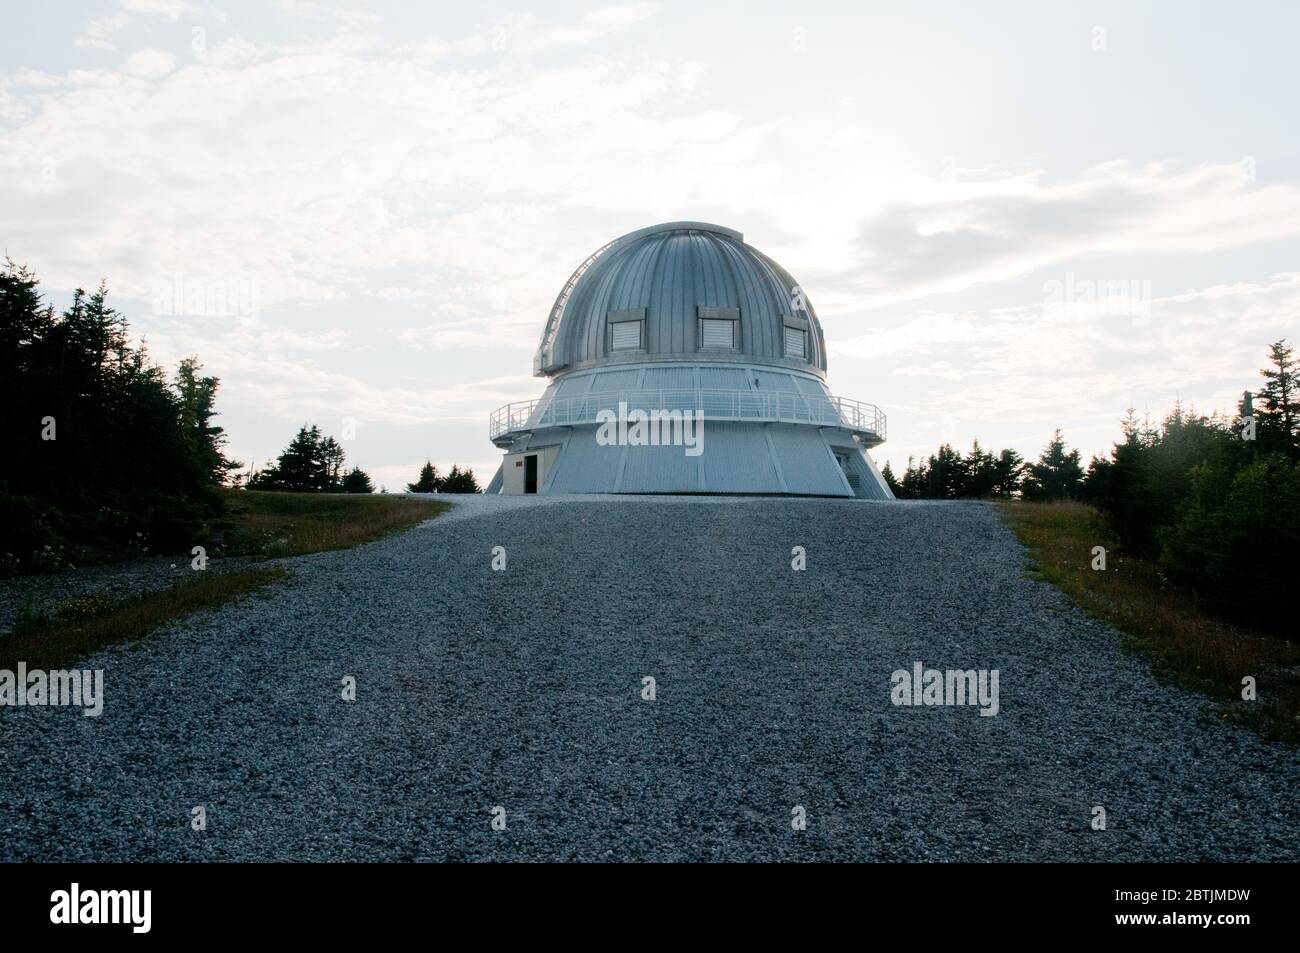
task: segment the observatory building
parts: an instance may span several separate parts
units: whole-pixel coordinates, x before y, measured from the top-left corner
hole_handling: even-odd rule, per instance
[[[569,277],[551,310],[534,361],[534,375],[550,379],[541,398],[504,406],[491,414],[489,437],[506,454],[487,493],[641,493],[772,494],[893,499],[867,450],[886,440],[886,419],[876,406],[833,396],[826,386],[827,357],[822,329],[806,294],[780,265],[744,242],[740,232],[707,223],[677,222],[635,230],[594,251]]]

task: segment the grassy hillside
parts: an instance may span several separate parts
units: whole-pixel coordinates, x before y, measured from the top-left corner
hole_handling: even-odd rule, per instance
[[[1271,736],[1300,742],[1300,648],[1284,639],[1238,627],[1212,617],[1190,597],[1171,588],[1153,563],[1124,556],[1098,513],[1086,504],[1071,502],[998,504],[1001,514],[1030,553],[1033,574],[1059,588],[1078,605],[1125,633],[1127,646],[1148,658],[1157,672],[1218,701],[1218,717],[1248,722]],[[1256,678],[1258,701],[1242,699],[1243,677]],[[1096,545],[1106,547],[1106,570],[1091,569]]]
[[[371,541],[437,516],[451,507],[448,503],[404,496],[270,492],[225,489],[221,491],[226,513],[215,529],[213,556],[290,556],[343,548]]]

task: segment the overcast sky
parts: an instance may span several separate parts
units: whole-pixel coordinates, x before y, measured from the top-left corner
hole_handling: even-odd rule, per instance
[[[6,3],[0,43],[0,243],[36,271],[55,305],[101,279],[159,362],[196,354],[223,383],[218,405],[236,458],[262,464],[306,421],[341,436],[345,417],[357,421],[348,458],[396,490],[425,460],[472,465],[485,483],[497,465],[486,418],[497,405],[540,395],[530,361],[552,300],[573,268],[605,241],[646,224],[691,218],[731,226],[793,273],[818,311],[827,335],[831,392],[882,406],[891,437],[874,455],[898,468],[944,441],[1014,447],[1033,457],[1056,426],[1085,454],[1108,451],[1126,406],[1160,415],[1179,399],[1203,409],[1230,408],[1243,388],[1255,386],[1267,343],[1300,328],[1300,5],[1292,3],[553,3],[526,5],[106,0],[79,4]]]

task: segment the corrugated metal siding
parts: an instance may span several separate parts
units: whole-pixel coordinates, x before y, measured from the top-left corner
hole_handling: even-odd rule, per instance
[[[647,367],[639,386],[640,390],[652,392],[659,391],[658,400],[654,394],[646,394],[647,399],[642,402],[642,410],[660,409],[690,411],[695,409],[695,375],[693,367]]]
[[[861,462],[871,474],[872,479],[862,481],[862,486],[857,495],[862,498],[877,500],[891,500],[896,499],[870,455],[864,451],[860,451]]]
[[[813,494],[848,495],[841,477],[839,464],[835,461],[819,431],[814,428],[795,425],[771,426],[772,445],[788,488],[793,492]]]
[[[557,460],[548,493],[613,493],[622,454],[624,448],[616,445],[600,445],[595,441],[596,427],[584,427],[576,430]]]
[[[777,392],[799,394],[800,389],[796,382],[796,378],[792,375],[775,372],[755,370],[752,375],[758,382],[756,389],[761,393],[770,392]]]
[[[617,413],[618,406],[618,395],[623,392],[636,390],[640,387],[641,369],[634,367],[619,370],[597,371],[584,375],[591,382],[586,392],[586,400],[569,405],[564,409],[573,415],[573,420],[590,420],[599,410],[606,409]]]
[[[703,463],[705,489],[709,492],[754,493],[781,493],[782,488],[776,472],[763,428],[751,424],[719,422],[706,422],[704,429],[704,450],[699,458]]]
[[[695,375],[693,367],[660,366],[646,368],[641,387],[648,390],[663,389],[684,389],[693,390],[695,386]]]
[[[747,370],[737,367],[725,367],[703,366],[699,368],[700,387],[705,390],[744,390],[751,388],[751,376]]]
[[[783,316],[791,312],[793,279],[773,262],[738,239],[718,231],[681,227],[645,234],[609,248],[579,278],[567,302],[556,334],[553,358],[558,365],[601,360],[607,353],[604,323],[608,311],[644,307],[646,311],[644,346],[650,355],[696,353],[698,306],[738,308],[741,312],[740,345],[744,354],[758,358],[784,358]],[[825,370],[824,354],[817,353],[810,362]],[[815,313],[807,315],[816,327]]]
[[[790,375],[801,393],[805,396],[812,398],[825,398],[829,395],[825,386],[821,381],[802,377],[795,375]]]
[[[868,456],[859,448],[853,448],[848,454],[849,472],[857,476],[857,485],[855,489],[855,496],[862,499],[883,500],[894,499],[893,495]]]
[[[805,378],[795,375],[790,375],[806,399],[812,419],[825,423],[831,423],[838,422],[840,418],[839,414],[829,398],[829,393],[825,385],[820,381]]]
[[[602,446],[596,442],[596,426],[577,427],[552,466],[548,493],[785,493],[838,496],[851,496],[841,477],[841,469],[818,429],[794,425],[763,425],[729,422],[705,421],[702,455],[687,457],[684,446]],[[847,447],[851,470],[860,475],[858,496],[873,499],[889,499],[878,476],[858,447]]]
[[[572,397],[587,393],[589,391],[592,380],[590,375],[560,377],[555,390],[554,397]]]
[[[696,492],[700,490],[700,457],[687,456],[683,446],[627,446],[620,492],[631,493]]]
[[[591,393],[602,393],[616,391],[633,390],[638,388],[641,372],[639,368],[627,368],[625,369],[613,369],[597,371],[592,374],[592,384],[590,388]]]

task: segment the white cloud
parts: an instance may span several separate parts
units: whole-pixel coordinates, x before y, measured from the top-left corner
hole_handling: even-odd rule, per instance
[[[1261,186],[1249,181],[1238,162],[1176,170],[1157,163],[1139,166],[1117,161],[1093,169],[1076,181],[1048,184],[1043,173],[972,181],[926,182],[861,214],[857,222],[856,255],[841,272],[821,276],[819,304],[825,311],[876,306],[932,294],[958,292],[978,283],[1014,279],[1047,264],[1089,254],[1199,253],[1300,236],[1300,188],[1292,184]]]
[[[646,195],[656,190],[666,218],[690,203],[691,180],[716,181],[719,200],[739,200],[769,174],[750,162],[762,139],[731,116],[690,112],[703,73],[690,64],[652,60],[633,70],[603,57],[543,68],[502,60],[477,70],[439,72],[399,58],[378,58],[326,45],[287,52],[238,40],[214,45],[203,62],[179,65],[163,50],[140,50],[118,71],[87,71],[31,94],[8,84],[8,106],[20,115],[0,167],[12,176],[3,201],[7,219],[25,222],[21,251],[57,286],[85,283],[87,274],[109,274],[120,294],[139,297],[173,274],[256,278],[265,309],[302,301],[340,300],[378,288],[434,288],[440,300],[480,313],[543,313],[564,275],[626,214],[630,228],[646,210]],[[57,157],[58,177],[50,181],[40,173],[45,156]],[[595,142],[583,134],[594,122],[609,132]],[[563,248],[536,241],[544,234],[563,234]],[[679,185],[665,191],[661,177],[675,168]]]
[[[853,143],[862,140],[865,136],[865,131],[859,126],[846,126],[839,129],[828,138],[826,143],[828,147],[835,148]]]
[[[184,0],[120,0],[120,9],[108,15],[89,19],[81,34],[74,38],[73,45],[78,48],[112,51],[118,48],[112,37],[130,24],[134,16],[160,18],[174,23],[184,16],[197,16],[201,11],[200,5]]]
[[[532,14],[514,14],[495,17],[479,31],[454,39],[435,37],[408,42],[399,47],[398,53],[427,67],[451,58],[494,56],[527,56],[569,47],[583,47],[624,32],[653,16],[655,9],[654,4],[638,2],[606,7],[589,12],[576,22],[562,26],[545,26]]]
[[[532,17],[518,18],[508,23],[506,42],[511,50],[527,53],[535,53],[567,46],[582,46],[627,30],[652,16],[655,8],[652,3],[636,2],[601,8],[588,13],[576,24],[560,27],[538,28]]]
[[[161,18],[174,22],[185,16],[197,16],[201,11],[201,7],[197,3],[187,2],[187,0],[121,0],[121,5],[124,10],[130,13]]]
[[[93,18],[87,22],[82,34],[74,38],[73,43],[75,47],[108,50],[112,50],[116,48],[110,37],[125,27],[130,22],[130,17],[120,11],[107,16]]]
[[[154,49],[146,49],[138,51],[130,56],[123,65],[122,70],[126,75],[148,79],[158,79],[171,72],[176,67],[176,59],[174,55],[168,52]]]

